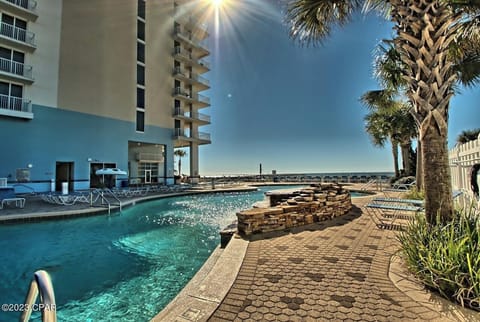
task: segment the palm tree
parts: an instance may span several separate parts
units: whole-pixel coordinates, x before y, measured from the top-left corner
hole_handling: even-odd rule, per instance
[[[385,137],[389,137],[392,144],[392,151],[394,156],[395,176],[399,177],[398,164],[398,144],[401,147],[403,168],[406,175],[412,175],[413,173],[410,160],[412,151],[411,147],[412,143],[412,139],[416,137],[415,124],[413,118],[409,113],[410,107],[406,103],[392,98],[392,92],[388,90],[367,91],[360,99],[365,106],[370,109],[370,113],[366,117],[366,130],[371,135],[374,145],[380,146],[384,146],[384,141],[378,140],[379,132]]]
[[[372,111],[364,117],[365,123],[365,128],[367,133],[369,133],[371,139],[374,146],[381,147],[383,148],[388,140],[390,141],[392,149],[392,153],[394,165],[394,169],[395,177],[399,177],[398,150],[398,143],[395,139],[392,134],[392,130],[390,121],[386,117],[385,113],[377,112]]]
[[[179,149],[181,150],[175,150],[174,155],[175,155],[179,157],[178,166],[178,175],[181,176],[181,158],[186,156],[187,154],[188,153],[184,150]]]
[[[479,70],[480,34],[478,26],[479,1],[470,2],[454,0],[391,0],[387,1],[375,0],[343,0],[333,1],[311,0],[293,0],[288,5],[286,15],[290,28],[291,37],[305,44],[321,43],[331,32],[333,27],[346,24],[354,12],[363,9],[377,9],[389,15],[395,26],[397,36],[394,40],[395,47],[399,53],[404,66],[402,76],[407,85],[406,94],[413,106],[412,113],[416,122],[422,147],[421,151],[423,163],[425,195],[425,205],[427,221],[432,224],[437,223],[437,217],[442,223],[450,221],[453,217],[453,205],[447,144],[449,103],[454,91],[454,86],[457,81],[472,85],[479,80]],[[466,68],[469,72],[463,72],[459,67]]]
[[[465,130],[461,132],[458,136],[456,141],[458,144],[462,144],[475,140],[479,137],[480,133],[480,129],[475,129],[473,130]]]

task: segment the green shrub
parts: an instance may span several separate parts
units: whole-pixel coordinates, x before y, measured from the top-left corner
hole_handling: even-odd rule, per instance
[[[411,222],[406,230],[399,235],[399,239],[402,245],[402,250],[408,267],[427,287],[437,291],[444,297],[457,302],[464,306],[480,311],[480,217],[475,215],[473,210],[460,211],[452,222],[444,226],[439,225],[431,226],[427,223],[424,216],[418,215],[415,220]]]
[[[423,200],[425,196],[424,197],[424,192],[419,190],[418,191],[416,187],[413,187],[413,188],[407,191],[403,196],[404,199],[408,199]]]

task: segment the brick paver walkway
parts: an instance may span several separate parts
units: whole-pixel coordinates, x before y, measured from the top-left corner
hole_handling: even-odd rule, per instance
[[[426,308],[415,302],[397,289],[388,277],[388,267],[391,255],[398,249],[398,243],[395,239],[395,232],[378,229],[367,214],[362,214],[361,210],[355,207],[348,215],[315,225],[306,230],[295,233],[286,233],[282,236],[250,242],[245,259],[235,282],[220,306],[208,321],[321,321],[325,320],[348,321],[434,321],[443,320],[440,314]]]

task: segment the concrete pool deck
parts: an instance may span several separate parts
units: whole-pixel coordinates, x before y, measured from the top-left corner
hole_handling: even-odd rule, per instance
[[[354,209],[344,216],[285,232],[259,235],[249,240],[237,237],[232,239],[226,249],[217,248],[200,270],[175,299],[151,321],[319,321],[330,320],[343,321],[480,321],[479,313],[463,309],[428,292],[408,274],[397,254],[399,245],[395,238],[396,232],[378,229],[368,215],[362,212],[362,206],[371,197],[353,198]],[[6,208],[0,211],[0,219],[19,220],[39,220],[39,216],[71,216],[80,211],[85,211],[87,216],[106,209],[92,209],[88,205],[60,206],[48,204],[39,199],[28,198],[25,209]],[[127,200],[131,204],[147,200],[193,193],[187,191],[175,194],[154,195]],[[214,189],[194,193],[202,193],[237,191],[239,189]]]
[[[366,198],[354,198],[354,209],[347,215],[323,222],[294,229],[287,233],[273,233],[256,236],[248,241],[237,237],[223,250],[218,249],[181,293],[158,315],[151,321],[209,321],[213,322],[240,321],[437,321],[480,321],[480,313],[462,308],[427,291],[408,273],[397,253],[399,248],[394,231],[378,229],[370,217],[361,210],[362,205],[370,199]]]

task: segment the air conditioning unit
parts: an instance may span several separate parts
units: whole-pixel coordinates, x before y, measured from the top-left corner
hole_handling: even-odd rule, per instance
[[[0,178],[0,188],[3,187],[7,187],[7,178]]]

